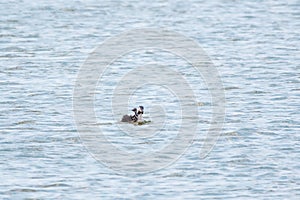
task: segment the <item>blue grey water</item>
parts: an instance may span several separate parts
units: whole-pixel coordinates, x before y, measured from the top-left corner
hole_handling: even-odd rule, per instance
[[[99,1],[95,0],[59,1],[47,1],[11,0],[0,2],[0,176],[0,199],[234,199],[300,199],[300,23],[300,0],[278,1],[273,0],[237,1],[214,0],[210,1],[199,0],[177,1]],[[204,49],[218,69],[222,79],[226,97],[226,116],[222,134],[214,148],[204,160],[199,158],[201,142],[197,141],[176,161],[160,170],[143,174],[119,174],[95,160],[81,142],[73,119],[72,100],[73,91],[78,71],[91,52],[107,39],[130,29],[141,27],[164,28],[175,31],[195,40]],[[205,130],[211,116],[209,97],[199,95],[199,112],[201,116],[198,129]],[[122,136],[115,128],[115,122],[104,121],[102,125],[122,144]],[[172,95],[167,92],[157,93],[155,88],[150,88],[148,96],[162,100],[159,95]],[[130,66],[132,60],[139,61],[139,57],[135,55],[134,59],[127,58],[122,61],[122,66]],[[194,82],[198,79],[192,73],[186,73],[186,79]],[[202,138],[206,131],[197,131],[198,138]],[[176,118],[172,118],[171,127],[176,127]],[[110,115],[110,111],[104,110],[102,116]],[[202,92],[205,93],[205,87],[199,83]],[[159,148],[160,143],[150,148]],[[156,137],[168,137],[163,134]]]

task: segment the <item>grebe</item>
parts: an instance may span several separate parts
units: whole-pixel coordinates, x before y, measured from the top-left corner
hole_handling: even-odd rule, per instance
[[[143,114],[144,108],[143,106],[139,106],[137,110],[137,108],[133,108],[132,110],[134,113],[134,115],[124,115],[122,118],[121,122],[142,122],[143,120],[142,116]]]

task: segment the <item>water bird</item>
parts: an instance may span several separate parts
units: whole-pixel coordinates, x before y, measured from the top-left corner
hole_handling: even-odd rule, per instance
[[[132,115],[124,115],[122,118],[121,122],[127,122],[131,123],[138,122],[143,122],[143,118],[142,116],[144,112],[144,107],[142,106],[137,107],[139,108],[134,108],[131,110],[135,113]]]

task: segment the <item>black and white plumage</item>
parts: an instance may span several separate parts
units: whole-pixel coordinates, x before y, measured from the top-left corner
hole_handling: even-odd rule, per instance
[[[139,108],[135,108],[131,110],[134,112],[134,115],[124,115],[122,118],[121,122],[132,122],[130,123],[136,122],[140,122],[144,119],[142,117],[144,109],[144,107],[142,106],[137,107]]]

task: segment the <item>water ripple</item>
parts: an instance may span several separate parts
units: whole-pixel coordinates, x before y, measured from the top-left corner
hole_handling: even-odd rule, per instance
[[[243,199],[299,199],[300,132],[299,41],[299,1],[293,0],[287,2],[271,0],[261,1],[197,1],[193,0],[168,2],[155,0],[150,3],[143,1],[76,1],[72,2],[54,1],[37,3],[28,0],[20,1],[0,1],[1,20],[0,27],[0,131],[0,199],[175,199]],[[146,50],[140,53],[127,55],[111,64],[116,70],[109,71],[102,89],[106,92],[111,91],[120,78],[122,73],[148,62],[169,63],[172,67],[182,71],[191,85],[198,89],[196,105],[200,114],[198,121],[197,135],[192,145],[180,159],[163,169],[149,174],[122,176],[94,160],[80,140],[73,118],[72,103],[72,93],[78,70],[90,52],[101,43],[110,37],[128,29],[147,26],[152,27],[167,27],[197,41],[212,59],[221,74],[226,96],[226,117],[222,135],[214,148],[207,158],[200,160],[199,154],[211,120],[211,100],[204,82],[179,59],[166,57],[154,51]],[[102,102],[97,101],[97,97],[102,94],[100,89],[96,91],[96,111],[100,118],[96,125],[108,130],[107,135],[115,145],[128,151],[140,153],[157,150],[173,139],[171,134],[158,134],[152,138],[129,140],[129,136],[118,131],[119,121],[109,117],[111,113],[108,108],[99,109],[110,101],[108,97]],[[176,110],[178,102],[172,101],[170,107],[167,130],[171,132],[177,128],[179,123]],[[159,94],[152,87],[144,103],[149,104],[156,99],[162,102],[166,94]],[[131,126],[135,129],[148,126]]]

